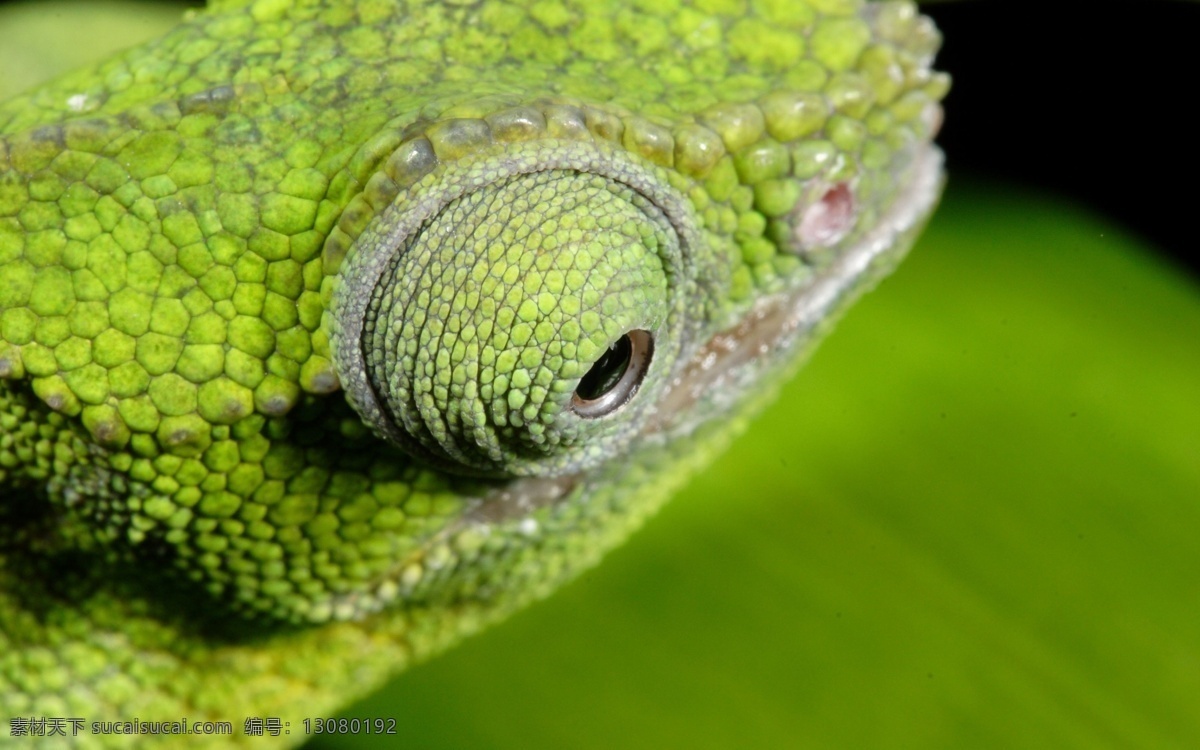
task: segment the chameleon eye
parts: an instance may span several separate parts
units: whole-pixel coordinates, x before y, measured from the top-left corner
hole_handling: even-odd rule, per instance
[[[508,144],[495,158],[457,158],[429,169],[418,193],[400,192],[389,207],[377,212],[348,252],[334,300],[334,346],[339,376],[353,405],[376,432],[413,456],[449,471],[482,476],[562,475],[590,467],[616,455],[641,429],[672,376],[691,327],[685,308],[695,283],[689,259],[695,220],[688,201],[646,163],[605,143]],[[436,140],[424,150],[436,153]]]
[[[635,330],[623,335],[607,350],[580,381],[571,402],[572,409],[581,416],[587,418],[599,418],[612,413],[624,406],[634,396],[648,371],[653,352],[653,339],[649,331]]]

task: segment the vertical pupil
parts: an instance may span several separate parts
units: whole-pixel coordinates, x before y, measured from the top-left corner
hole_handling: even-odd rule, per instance
[[[621,379],[630,364],[633,345],[627,333],[614,343],[601,357],[581,380],[576,390],[577,396],[586,402],[599,398],[612,390]]]

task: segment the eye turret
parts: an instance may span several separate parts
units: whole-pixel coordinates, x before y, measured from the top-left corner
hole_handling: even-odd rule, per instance
[[[373,291],[361,340],[370,381],[394,423],[404,431],[404,448],[484,473],[518,474],[587,464],[633,427],[621,412],[633,410],[638,388],[649,373],[654,336],[664,329],[669,315],[669,282],[663,256],[678,253],[673,232],[660,211],[630,188],[594,174],[556,170],[516,176],[453,200],[406,241]]]
[[[695,223],[686,200],[648,166],[607,145],[556,143],[549,163],[523,162],[520,146],[512,146],[493,163],[485,156],[428,169],[425,190],[410,203],[403,194],[357,239],[344,267],[335,306],[337,365],[351,401],[374,430],[414,456],[451,472],[483,476],[557,475],[588,468],[614,456],[642,429],[669,379],[688,336],[687,291],[695,287],[688,253]],[[545,145],[525,144],[526,150],[544,153]]]

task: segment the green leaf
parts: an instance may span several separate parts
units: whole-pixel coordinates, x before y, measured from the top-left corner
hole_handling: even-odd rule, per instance
[[[178,23],[186,6],[194,3],[141,0],[91,0],[85,3],[74,0],[38,0],[0,5],[0,101],[60,74],[102,59],[115,52],[161,35]]]
[[[724,457],[605,563],[542,604],[398,679],[385,691],[345,712],[347,717],[395,717],[404,746],[425,748],[636,748],[823,747],[1006,748],[1194,747],[1200,745],[1200,544],[1200,290],[1120,232],[1064,204],[954,186],[926,236],[895,276],[856,306],[783,396]],[[310,747],[371,747],[376,739],[354,735]]]

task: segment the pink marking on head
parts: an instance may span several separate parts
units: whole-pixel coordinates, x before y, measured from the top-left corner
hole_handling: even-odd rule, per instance
[[[857,210],[855,198],[847,183],[839,183],[826,191],[821,199],[803,208],[801,218],[794,231],[798,251],[802,253],[807,251],[831,246],[837,243],[847,235],[855,223]]]

